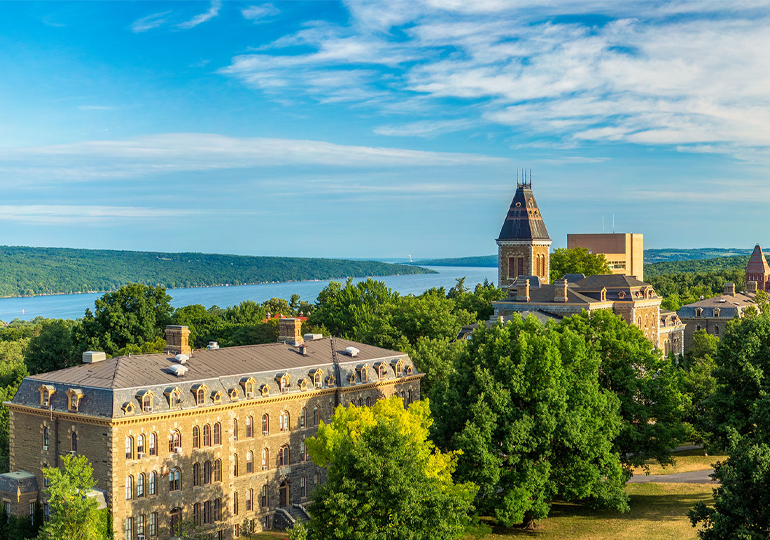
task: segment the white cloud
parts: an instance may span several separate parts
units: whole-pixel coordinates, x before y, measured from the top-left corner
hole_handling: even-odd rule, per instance
[[[87,105],[78,106],[78,109],[83,110],[115,110],[115,107],[111,106],[88,105]]]
[[[242,16],[247,19],[254,22],[263,22],[266,18],[280,14],[280,10],[270,3],[265,4],[250,6],[241,10]]]
[[[472,127],[476,123],[470,120],[456,119],[454,120],[434,121],[430,120],[420,121],[405,124],[387,125],[375,128],[374,132],[378,134],[390,136],[408,136],[431,137],[439,134],[463,130]]]
[[[423,136],[439,133],[453,121],[428,108],[431,102],[439,112],[449,99],[453,118],[463,109],[471,122],[494,122],[520,131],[554,138],[562,142],[617,141],[649,145],[701,145],[701,150],[713,146],[737,156],[747,156],[747,147],[762,153],[770,148],[770,54],[770,2],[742,0],[728,4],[714,0],[663,2],[642,0],[637,2],[529,0],[392,0],[346,0],[352,21],[346,26],[316,22],[253,53],[234,57],[231,65],[219,71],[278,98],[287,91],[307,94],[320,101],[345,101],[395,113],[394,105],[409,102],[409,114],[419,111],[424,119],[399,126],[398,122],[377,128],[377,134]],[[311,52],[294,54],[296,44],[311,48]],[[562,14],[589,14],[601,17],[557,17]]]
[[[112,141],[88,141],[68,144],[0,150],[0,176],[10,182],[17,182],[22,178],[48,182],[53,181],[75,182],[115,178],[132,178],[161,173],[252,168],[308,166],[361,169],[471,165],[506,163],[506,159],[466,153],[443,153],[392,148],[340,145],[322,141],[262,138],[235,138],[213,134],[173,133]]]
[[[23,222],[44,223],[48,224],[101,222],[130,220],[134,219],[151,220],[163,219],[198,214],[199,210],[187,210],[160,208],[140,207],[104,206],[75,205],[0,205],[0,220]]]
[[[222,5],[221,0],[212,0],[209,10],[192,18],[191,20],[178,24],[177,27],[184,29],[189,29],[199,25],[210,20],[218,15]]]
[[[163,12],[154,14],[138,19],[132,23],[131,28],[134,33],[141,33],[162,26],[168,19],[168,15],[172,12],[170,11]]]

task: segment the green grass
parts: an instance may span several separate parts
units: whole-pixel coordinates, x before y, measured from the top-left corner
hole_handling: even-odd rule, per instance
[[[704,484],[666,484],[650,483],[628,485],[626,489],[630,496],[631,511],[625,514],[609,511],[600,511],[573,504],[554,504],[549,518],[539,522],[534,531],[493,527],[493,532],[485,536],[481,540],[528,538],[542,540],[697,540],[697,530],[692,527],[686,513],[698,502],[712,503],[712,486]]]
[[[683,451],[675,453],[675,464],[664,467],[660,465],[655,461],[651,460],[647,463],[649,470],[649,474],[658,475],[664,475],[677,473],[699,471],[712,469],[715,462],[727,460],[727,456],[722,454],[712,455],[706,456],[703,449]],[[634,475],[642,475],[647,474],[642,467],[633,469]]]

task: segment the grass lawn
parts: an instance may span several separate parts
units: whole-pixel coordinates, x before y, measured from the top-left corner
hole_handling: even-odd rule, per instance
[[[711,455],[705,456],[703,448],[696,450],[691,450],[674,453],[675,463],[676,464],[664,467],[652,461],[648,462],[650,474],[662,475],[712,469],[713,465],[716,461],[723,461],[727,459],[727,455]],[[645,471],[641,468],[635,468],[633,471],[635,475],[644,475]]]
[[[595,511],[581,506],[569,504],[557,504],[553,506],[550,516],[539,523],[534,531],[516,529],[494,528],[492,533],[484,536],[482,540],[510,539],[567,540],[693,540],[697,538],[696,529],[692,527],[686,515],[688,510],[698,502],[712,503],[712,486],[704,484],[670,484],[649,483],[628,485],[626,489],[630,496],[631,512],[624,514],[608,511]]]

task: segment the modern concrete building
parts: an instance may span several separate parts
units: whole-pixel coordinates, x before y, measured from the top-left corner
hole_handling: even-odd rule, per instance
[[[116,540],[168,539],[179,522],[191,520],[217,540],[239,537],[244,521],[256,522],[257,529],[286,526],[303,513],[310,491],[325,479],[326,471],[310,462],[303,441],[316,433],[320,420],[328,421],[336,407],[350,404],[369,405],[378,399],[399,396],[407,404],[420,398],[420,375],[406,354],[340,339],[301,337],[297,319],[281,319],[282,343],[182,352],[189,349],[187,327],[168,327],[167,341],[174,350],[167,353],[105,358],[103,354],[90,354],[83,365],[25,378],[14,399],[6,404],[10,412],[10,473],[0,476],[0,493],[9,512],[26,516],[38,495],[45,504],[42,468],[59,465],[66,453],[86,456],[94,467],[94,476],[113,515]]]
[[[644,276],[644,258],[643,235],[634,233],[603,233],[599,234],[567,234],[567,246],[569,250],[578,247],[587,249],[591,254],[604,254],[613,274],[632,276],[643,282]]]

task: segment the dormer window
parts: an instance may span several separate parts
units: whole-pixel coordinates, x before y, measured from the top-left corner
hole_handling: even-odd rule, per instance
[[[352,372],[348,378],[349,383],[351,384],[355,384],[356,382],[356,375],[353,373]]]
[[[282,393],[288,392],[289,390],[290,375],[287,373],[283,373],[280,377],[278,381],[280,386],[280,389]]]
[[[241,384],[243,385],[246,399],[250,399],[255,397],[256,382],[253,377],[249,377],[249,378],[242,380]]]
[[[237,400],[239,396],[239,392],[237,388],[234,388],[229,391],[229,396],[231,400]]]
[[[327,379],[327,386],[334,386],[335,384],[335,379],[334,375],[331,375],[331,373]]]
[[[626,293],[624,291],[620,291],[618,294],[618,298],[622,300],[626,297]]]
[[[600,292],[600,301],[604,302],[605,301],[607,300],[606,294],[607,292],[606,288],[603,288]]]
[[[362,364],[364,365],[359,366],[360,379],[362,383],[364,382],[368,382],[369,378],[369,372],[368,374],[369,366],[366,364]]]
[[[260,393],[262,397],[268,397],[269,395],[269,391],[270,389],[268,384],[263,384],[260,388]]]
[[[703,309],[701,308],[696,308],[695,310],[695,314],[697,317],[701,317],[703,312]]]
[[[306,391],[307,389],[307,380],[304,378],[299,381],[299,386],[301,391]]]
[[[713,317],[719,317],[720,315],[720,308],[714,308],[713,311]]]
[[[125,415],[130,415],[134,414],[135,408],[134,404],[130,402],[124,404],[123,409]]]
[[[206,396],[208,389],[207,385],[203,384],[199,384],[192,387],[192,390],[195,396],[196,400],[196,405],[200,406],[205,405],[206,401]]]
[[[387,373],[387,367],[385,363],[386,362],[381,362],[377,367],[377,371],[379,379],[383,379],[386,377]]]
[[[164,395],[166,395],[168,399],[170,408],[177,408],[181,401],[181,389],[177,387],[172,388],[168,388],[164,391]]]
[[[405,372],[407,376],[411,376],[413,372],[413,369],[411,365],[407,365],[405,369]]]
[[[403,374],[404,363],[402,359],[399,359],[395,364],[395,369],[394,367],[395,375],[398,377],[402,376]]]
[[[212,397],[214,403],[216,404],[220,404],[222,401],[222,395],[221,391],[216,391]]]
[[[153,410],[153,402],[154,394],[152,391],[144,390],[139,392],[137,396],[141,405],[143,412],[147,413],[151,413]]]
[[[47,407],[51,406],[51,399],[56,390],[53,386],[47,385],[42,385],[39,387],[40,395],[40,402],[42,407]]]
[[[78,389],[69,389],[66,393],[68,397],[68,410],[71,412],[78,412],[79,408],[79,401],[83,396],[83,392]]]
[[[319,369],[313,373],[313,377],[314,385],[317,388],[322,388],[323,382],[323,371]]]

